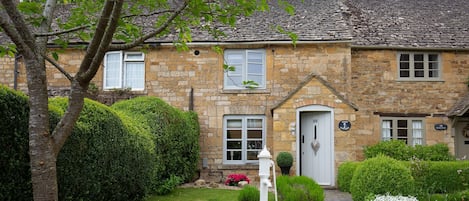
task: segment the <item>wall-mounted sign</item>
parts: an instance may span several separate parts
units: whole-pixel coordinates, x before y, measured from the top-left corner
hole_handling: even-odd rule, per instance
[[[338,128],[343,131],[347,131],[350,130],[351,126],[351,125],[350,121],[346,120],[341,120],[338,125]]]
[[[435,130],[447,130],[447,125],[445,124],[435,124],[434,126]]]

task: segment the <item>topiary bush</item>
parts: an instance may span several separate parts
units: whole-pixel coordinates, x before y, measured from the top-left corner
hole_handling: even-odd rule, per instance
[[[0,85],[0,169],[0,200],[15,200],[19,201],[26,200],[32,200],[32,189],[28,149],[29,151],[28,138],[28,124],[29,112],[28,99],[23,93],[12,90],[4,86]]]
[[[278,197],[280,201],[299,201],[297,200],[306,201],[324,201],[325,196],[324,195],[324,190],[312,179],[308,177],[304,176],[279,176],[276,181],[277,189],[278,193]]]
[[[248,185],[247,185],[243,187],[243,188],[239,193],[238,197],[238,201],[259,201],[260,196],[260,192],[256,187]]]
[[[357,168],[353,176],[350,188],[353,200],[356,201],[363,201],[369,194],[382,195],[389,193],[389,195],[414,195],[414,180],[412,177],[410,168],[398,161],[387,156],[379,155],[379,156],[366,160],[359,166]]]
[[[108,107],[97,102],[86,99],[84,106],[76,125],[58,156],[57,165],[57,175],[59,187],[59,200],[66,200],[141,200],[153,187],[152,179],[155,175],[154,145],[152,143],[152,136],[144,130],[139,129],[133,121],[125,117],[121,117]],[[50,105],[57,114],[51,115],[51,120],[56,122],[66,109],[67,99],[63,98],[55,98],[50,100]]]
[[[417,145],[414,147],[406,145],[404,141],[398,140],[391,140],[389,141],[382,141],[377,144],[370,146],[365,147],[364,154],[366,158],[372,158],[377,156],[381,154],[386,155],[397,160],[401,160],[406,161],[411,160],[417,158],[421,160],[432,161],[452,161],[456,158],[450,154],[449,149],[447,145],[442,143],[433,145]]]
[[[163,101],[155,97],[138,97],[133,99],[118,102],[111,106],[112,108],[140,122],[142,128],[146,130],[153,135],[153,140],[155,147],[157,166],[156,168],[158,173],[154,179],[157,183],[155,185],[155,190],[157,194],[165,194],[170,192],[171,186],[167,186],[169,181],[176,187],[179,183],[173,181],[190,181],[196,172],[199,158],[199,127],[196,113],[192,112],[183,112],[169,105]]]
[[[350,192],[350,185],[355,171],[360,164],[359,162],[355,162],[349,161],[350,162],[345,162],[339,166],[338,171],[337,181],[338,183],[338,188],[343,192]]]

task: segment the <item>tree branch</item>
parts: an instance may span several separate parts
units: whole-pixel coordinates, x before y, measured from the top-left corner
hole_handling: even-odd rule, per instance
[[[10,27],[10,32],[9,37],[13,40],[13,38],[20,39],[22,41],[16,40],[12,41],[14,42],[19,42],[19,44],[25,44],[25,46],[21,47],[24,50],[29,49],[33,52],[37,51],[36,50],[35,42],[34,38],[25,21],[23,17],[16,8],[16,5],[10,0],[1,0],[1,2],[3,6],[5,11],[8,15],[9,16],[2,17],[2,22],[4,19],[6,23],[12,23],[6,26]],[[7,19],[11,19],[11,22],[7,21]],[[13,33],[18,35],[12,35]],[[14,26],[14,30],[12,29]]]
[[[35,33],[34,36],[38,37],[42,37],[55,36],[64,34],[69,33],[76,31],[85,29],[91,26],[87,25],[84,25],[82,26],[81,26],[73,28],[66,30],[59,31],[55,32],[41,33]]]
[[[141,44],[150,38],[155,36],[156,34],[160,33],[166,29],[176,17],[180,15],[180,14],[187,6],[187,2],[184,2],[184,4],[176,10],[174,12],[166,21],[165,23],[158,28],[151,32],[145,35],[130,43],[124,44],[114,44],[110,45],[109,50],[109,51],[124,50],[132,48],[137,46]]]
[[[62,66],[56,62],[56,61],[45,55],[43,55],[46,60],[50,63],[65,76],[66,76],[67,80],[68,79],[71,83],[73,78],[68,72],[66,72],[64,68],[60,67]]]
[[[89,68],[83,75],[83,79],[89,82],[95,75],[100,66],[105,54],[108,50],[109,47],[112,42],[113,38],[113,36],[118,26],[118,24],[122,10],[124,0],[119,0],[114,6],[109,24],[108,25],[106,31],[98,49]]]
[[[44,33],[49,31],[54,17],[54,12],[57,4],[56,0],[47,0],[44,6],[44,9],[42,14],[44,18],[44,20],[42,20],[39,30],[39,32],[44,32]],[[43,37],[36,39],[39,41],[37,41],[41,46],[40,45],[41,50],[40,50],[42,55],[46,53],[46,46],[48,41],[48,37]]]
[[[169,13],[174,12],[176,11],[172,9],[168,9],[170,10],[156,11],[151,13],[143,14],[142,14],[127,15],[120,17],[124,19],[124,18],[141,17],[147,17],[155,15],[163,14],[164,13]]]

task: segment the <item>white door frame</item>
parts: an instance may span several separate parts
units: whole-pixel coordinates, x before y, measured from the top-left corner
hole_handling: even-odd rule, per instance
[[[334,112],[333,108],[321,105],[309,105],[311,106],[306,106],[298,108],[296,111],[296,126],[295,130],[296,142],[296,162],[297,160],[296,167],[296,175],[300,175],[300,167],[301,169],[300,162],[300,151],[301,153],[300,146],[300,140],[301,136],[299,136],[300,132],[300,113],[303,112],[330,112],[331,121],[330,128],[331,133],[330,137],[331,137],[330,141],[331,153],[331,162],[330,166],[334,169],[330,171],[330,177],[332,181],[331,186],[335,186],[335,149],[334,144],[335,146],[334,137],[334,121],[335,123],[334,116]]]

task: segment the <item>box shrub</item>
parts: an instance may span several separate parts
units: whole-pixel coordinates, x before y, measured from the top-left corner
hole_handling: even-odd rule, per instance
[[[243,188],[240,192],[238,196],[238,201],[259,201],[260,196],[260,192],[256,187],[248,185],[247,185],[243,187]]]
[[[469,189],[468,183],[469,179],[469,161],[420,161],[411,161],[410,166],[412,170],[412,174],[415,180],[417,189],[419,189],[421,193],[425,194],[430,193],[451,193]]]
[[[84,107],[73,131],[58,156],[57,165],[57,173],[59,188],[59,200],[140,200],[151,190],[152,184],[151,180],[155,173],[154,148],[151,135],[137,128],[132,120],[121,117],[108,107],[97,102],[86,99]],[[50,102],[51,107],[61,109],[59,116],[66,110],[67,98],[52,98]],[[55,115],[51,115],[52,122],[59,119],[54,119]]]
[[[28,99],[23,93],[12,90],[4,86],[0,85],[0,171],[0,200],[32,200],[32,188],[31,179],[28,150],[29,150],[28,137],[28,120],[29,112]]]
[[[350,186],[353,176],[354,172],[360,164],[360,162],[356,162],[348,161],[350,162],[345,162],[340,165],[338,169],[338,177],[337,181],[338,183],[338,187],[341,191],[346,192],[350,192]]]
[[[324,201],[325,196],[324,195],[324,190],[312,179],[308,177],[304,176],[279,176],[276,181],[279,201],[296,201],[300,200],[305,201]]]
[[[179,177],[181,182],[191,180],[196,172],[199,158],[199,127],[196,113],[192,112],[183,112],[169,105],[163,101],[155,97],[138,97],[133,99],[118,102],[111,106],[112,108],[140,122],[142,128],[146,130],[153,135],[153,140],[155,147],[157,166],[156,168],[158,172],[157,176],[153,178],[156,182],[155,191],[160,194],[168,193],[166,183],[172,177],[171,181],[175,181],[175,177]]]
[[[369,194],[382,195],[389,193],[389,195],[412,195],[414,192],[414,180],[411,174],[410,168],[398,161],[387,156],[381,155],[366,160],[359,166],[358,166],[353,176],[350,188],[352,196],[354,201],[363,201]]]
[[[469,190],[464,190],[466,191],[454,192],[456,193],[440,194],[430,194],[419,196],[418,200],[421,201],[464,201],[469,200]]]

